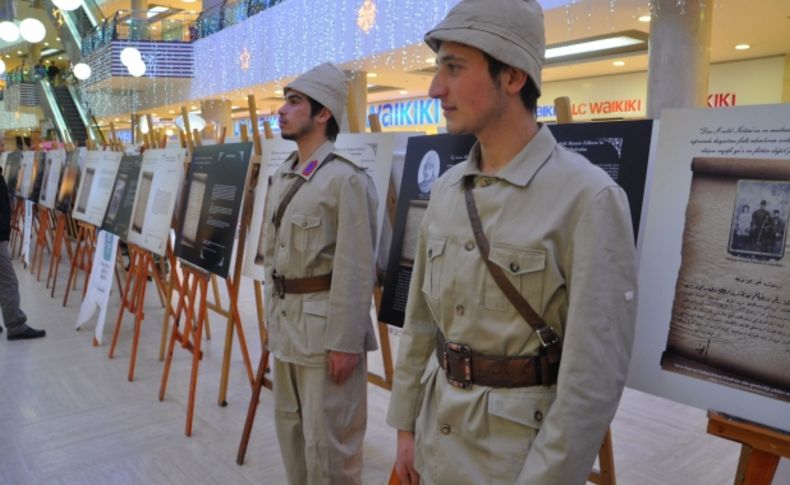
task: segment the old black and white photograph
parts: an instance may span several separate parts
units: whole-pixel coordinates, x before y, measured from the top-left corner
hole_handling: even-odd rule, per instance
[[[745,257],[780,260],[784,257],[785,249],[788,208],[790,207],[790,183],[778,181],[739,180],[737,186],[737,194],[733,211],[729,245],[730,254]]]

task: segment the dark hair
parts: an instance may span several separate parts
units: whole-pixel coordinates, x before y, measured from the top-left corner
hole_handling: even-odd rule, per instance
[[[335,141],[337,137],[339,132],[339,128],[338,123],[333,114],[327,123],[325,130],[325,134],[326,138],[330,141]],[[307,99],[310,101],[311,111],[310,116],[312,117],[317,116],[320,112],[325,106],[320,103],[307,95]]]
[[[537,111],[537,101],[540,95],[530,75],[520,92],[520,97],[525,107],[529,112],[534,113]],[[494,58],[487,53],[481,51],[488,63],[488,71],[493,81],[507,68],[512,67]]]

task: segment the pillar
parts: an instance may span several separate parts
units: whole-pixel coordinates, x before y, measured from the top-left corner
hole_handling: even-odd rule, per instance
[[[349,131],[353,133],[364,132],[366,127],[367,107],[367,73],[364,71],[354,71],[349,74],[349,95],[346,110],[346,120],[338,120],[341,132]]]
[[[651,22],[651,35],[649,49],[648,86],[647,98],[648,104],[647,117],[658,119],[662,110],[672,108],[705,107],[707,103],[713,0],[690,0],[681,4],[676,0],[653,0],[653,12]]]
[[[209,100],[201,101],[201,115],[206,122],[206,127],[201,134],[205,138],[212,138],[220,131],[223,126],[227,128],[228,132],[232,134],[232,109],[230,100]]]
[[[131,33],[130,38],[136,40],[146,40],[149,38],[148,33],[147,13],[148,7],[148,0],[131,0],[131,18],[132,22],[131,27]]]

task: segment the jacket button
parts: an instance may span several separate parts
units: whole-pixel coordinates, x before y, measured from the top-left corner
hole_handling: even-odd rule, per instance
[[[449,435],[451,431],[451,427],[448,425],[444,425],[440,427],[440,432],[445,435]]]
[[[280,248],[285,248],[285,243],[281,242],[280,244]]]
[[[515,273],[519,271],[520,267],[518,263],[514,262],[513,261],[510,265],[510,268],[511,272]]]
[[[458,304],[455,308],[456,314],[460,316],[463,316],[465,312],[465,309],[463,305]]]
[[[429,258],[432,257],[433,253],[432,249],[429,249],[427,253],[427,254]]]
[[[475,245],[473,242],[469,241],[465,243],[465,246],[464,246],[467,251],[472,251],[474,248],[475,250]]]
[[[283,310],[280,312],[282,317],[286,317],[287,316],[287,312],[284,310]]]
[[[543,417],[543,413],[539,410],[536,410],[534,414],[534,419],[539,422],[542,421]]]

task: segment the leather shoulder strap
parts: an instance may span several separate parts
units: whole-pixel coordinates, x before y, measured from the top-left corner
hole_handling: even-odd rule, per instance
[[[477,209],[472,191],[474,184],[474,176],[467,176],[464,181],[465,201],[469,218],[477,245],[486,266],[497,285],[527,324],[537,333],[542,345],[546,350],[550,361],[559,360],[560,339],[555,330],[546,323],[508,279],[502,268],[490,261],[489,257],[490,251],[490,245],[484,233],[481,220]]]
[[[306,179],[300,176],[298,176],[281,201],[274,214],[272,221],[276,231],[278,230],[281,224],[282,218],[288,205],[302,186],[306,183]],[[315,173],[327,163],[335,158],[335,153],[330,153],[315,170]]]

